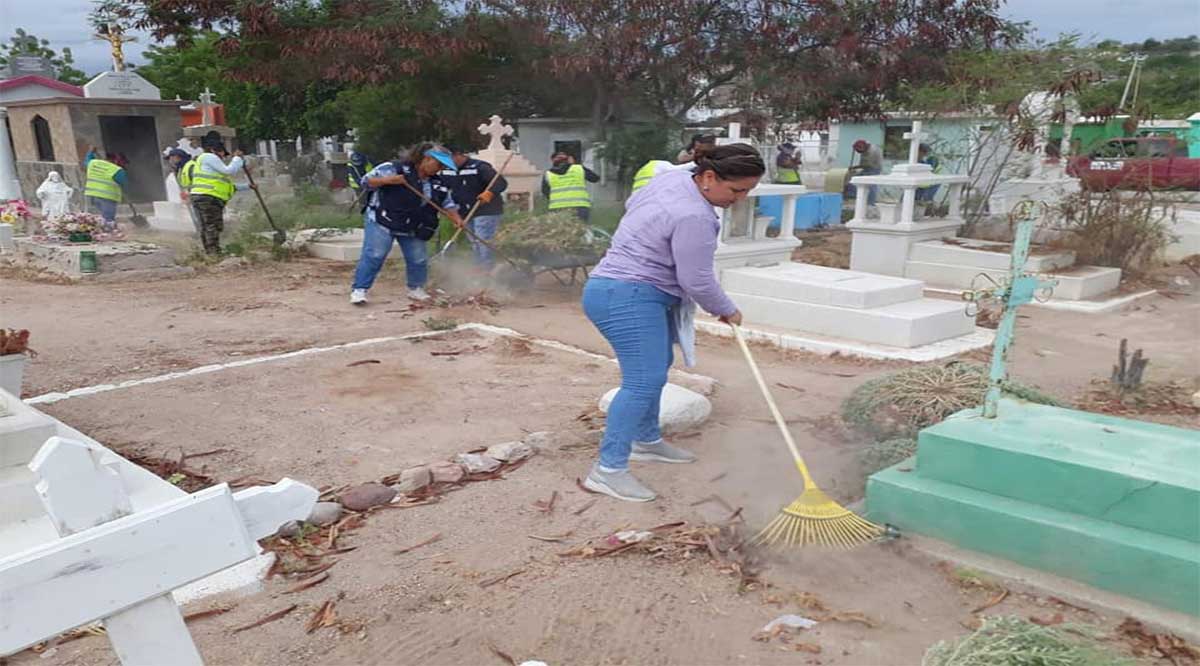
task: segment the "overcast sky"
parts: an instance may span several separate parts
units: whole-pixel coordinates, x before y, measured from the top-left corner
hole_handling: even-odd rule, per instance
[[[1041,37],[1049,39],[1066,32],[1081,32],[1086,40],[1095,41],[1110,38],[1128,42],[1186,36],[1200,33],[1200,0],[1009,0],[1002,12],[1008,18],[1031,21]],[[17,26],[51,42],[53,48],[71,47],[79,68],[91,75],[112,65],[106,44],[93,40],[86,18],[93,5],[89,0],[0,0],[0,31],[6,40]],[[135,63],[142,62],[141,54],[149,42],[148,35],[137,35],[138,42],[126,46],[126,60]]]

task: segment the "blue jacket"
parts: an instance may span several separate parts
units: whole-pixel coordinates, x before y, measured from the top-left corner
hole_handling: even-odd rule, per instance
[[[404,185],[387,185],[377,189],[371,199],[371,207],[375,221],[397,234],[414,236],[422,240],[428,240],[435,234],[439,224],[437,209],[429,205]],[[362,178],[363,187],[370,187],[368,181],[372,178],[396,174],[403,175],[408,182],[424,192],[427,197],[440,207],[448,209],[458,208],[449,189],[436,174],[425,181],[419,178],[415,166],[409,162],[390,162],[378,166]]]

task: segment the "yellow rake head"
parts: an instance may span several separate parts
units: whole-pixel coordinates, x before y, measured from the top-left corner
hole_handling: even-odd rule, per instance
[[[839,505],[816,486],[806,489],[802,495],[782,510],[776,518],[753,538],[752,543],[771,545],[799,546],[814,545],[848,549],[874,540],[883,535],[883,528],[862,518]]]

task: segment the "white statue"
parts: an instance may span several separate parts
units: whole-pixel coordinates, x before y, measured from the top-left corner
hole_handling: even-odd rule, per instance
[[[46,219],[51,219],[63,216],[70,212],[70,201],[75,189],[65,183],[61,175],[56,171],[50,171],[45,181],[37,188],[36,195],[39,200],[43,214]]]

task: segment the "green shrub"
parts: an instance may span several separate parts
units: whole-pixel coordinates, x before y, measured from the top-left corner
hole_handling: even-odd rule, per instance
[[[1044,627],[1015,616],[985,617],[982,627],[970,635],[956,640],[939,642],[927,651],[922,661],[922,666],[1133,666],[1133,660],[1111,653],[1087,635],[1086,628],[1076,626]]]

